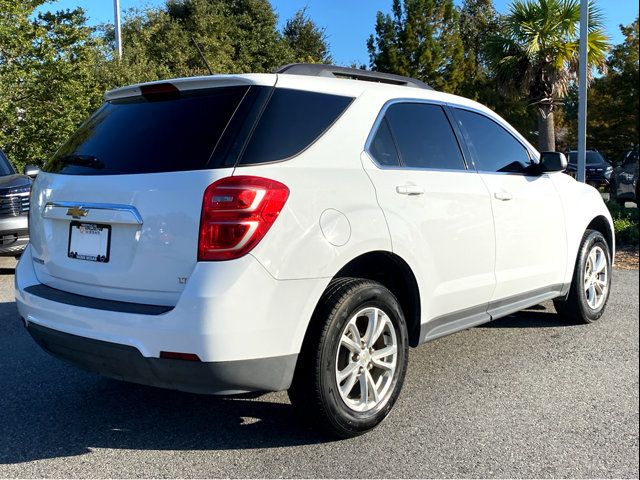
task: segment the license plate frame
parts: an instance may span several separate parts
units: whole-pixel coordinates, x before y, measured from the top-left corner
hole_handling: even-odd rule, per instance
[[[111,237],[111,225],[86,222],[72,221],[69,226],[69,233],[67,254],[69,258],[76,260],[81,260],[99,263],[108,263],[110,259]],[[77,229],[77,235],[86,234],[80,229],[87,229],[95,231],[100,238],[96,238],[91,240],[84,236],[84,246],[78,244],[83,243],[79,238],[74,236],[74,228]],[[106,229],[106,243],[103,235]],[[93,252],[89,250],[93,247],[95,247]],[[87,243],[94,243],[88,247]],[[72,242],[73,248],[78,251],[72,251]]]

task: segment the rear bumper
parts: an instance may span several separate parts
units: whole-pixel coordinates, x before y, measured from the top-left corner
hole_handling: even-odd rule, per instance
[[[31,250],[28,246],[16,269],[16,302],[19,313],[31,330],[42,326],[50,339],[53,331],[61,334],[49,341],[47,350],[85,368],[113,377],[140,383],[195,392],[218,393],[286,389],[290,384],[296,359],[315,306],[330,279],[276,280],[250,254],[235,261],[199,263],[196,267],[176,305],[162,311],[155,305],[129,304],[71,294],[46,287],[40,283],[35,273]],[[202,363],[160,359],[160,351],[196,354]],[[53,348],[65,334],[75,342],[84,341],[82,348],[66,348],[64,355]],[[100,368],[96,367],[89,345],[100,345]],[[118,360],[125,349],[126,361]],[[196,373],[181,373],[183,368]]]
[[[231,394],[249,391],[272,390],[279,390],[288,388],[296,363],[297,355],[291,355],[271,358],[224,362],[205,362],[152,358],[145,357],[134,347],[87,338],[65,333],[35,324],[26,323],[27,329],[36,342],[46,351],[52,355],[89,371],[120,380],[147,385],[196,393],[213,394]]]

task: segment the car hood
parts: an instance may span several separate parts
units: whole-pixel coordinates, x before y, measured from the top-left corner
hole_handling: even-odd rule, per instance
[[[4,193],[8,190],[15,188],[21,187],[30,186],[32,182],[31,178],[25,175],[17,174],[8,175],[0,176],[0,193]]]

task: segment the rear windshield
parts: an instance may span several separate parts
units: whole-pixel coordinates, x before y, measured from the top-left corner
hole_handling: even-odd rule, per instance
[[[194,170],[206,168],[212,153],[226,126],[249,87],[238,87],[218,88],[192,94],[182,92],[178,98],[172,96],[158,100],[138,97],[107,102],[86,122],[75,133],[58,151],[45,167],[46,171],[57,173],[87,175],[99,175],[164,172]]]
[[[353,98],[269,87],[239,86],[176,93],[172,95],[148,98],[138,97],[107,102],[59,149],[45,167],[47,172],[78,175],[105,175],[151,173],[220,168],[280,161],[296,155],[313,143],[341,115]]]
[[[605,163],[604,159],[600,153],[592,151],[586,151],[586,164],[591,165],[596,165]],[[577,164],[577,152],[573,151],[569,153],[569,157],[568,162],[573,164]]]

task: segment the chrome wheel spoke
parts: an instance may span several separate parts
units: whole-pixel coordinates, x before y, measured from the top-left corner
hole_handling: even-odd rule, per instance
[[[603,272],[606,267],[607,262],[606,261],[605,254],[601,253],[600,254],[596,256],[596,262],[593,269],[595,273],[599,273]]]
[[[365,369],[364,376],[365,376],[368,387],[371,391],[371,393],[373,397],[373,402],[378,403],[380,399],[379,393],[376,385],[369,371]]]
[[[347,326],[346,330],[343,334],[343,336],[348,333],[351,334],[351,337],[354,342],[358,345],[358,348],[360,348],[360,344],[362,340],[360,333],[355,323],[355,319],[352,319]]]
[[[360,392],[360,403],[365,407],[367,406],[369,398],[368,397],[368,384],[367,375],[368,371],[366,372],[363,371],[359,376]]]
[[[350,362],[349,365],[342,370],[338,371],[337,377],[338,379],[338,383],[343,383],[344,379],[348,377],[358,370],[359,364],[356,362]]]
[[[374,360],[382,359],[395,354],[397,353],[397,346],[395,345],[390,345],[386,347],[372,352],[371,357]]]
[[[392,371],[395,367],[395,362],[387,362],[380,359],[374,358],[372,358],[372,361],[373,365],[384,370]]]
[[[365,335],[365,339],[366,345],[369,349],[373,345],[381,333],[385,326],[384,318],[381,318],[381,311],[376,308],[372,308],[370,312],[367,316],[368,318],[368,322],[367,329]]]
[[[343,385],[338,385],[343,396],[347,396],[350,394],[358,380],[359,375],[358,374],[358,368],[352,370]]]
[[[347,335],[343,334],[341,338],[341,345],[345,347],[351,352],[355,354],[356,354],[360,353],[361,349],[359,343],[348,337]]]
[[[594,283],[599,287],[600,291],[604,291],[604,290],[607,286],[607,285],[606,281],[600,279],[596,279],[595,278]]]

